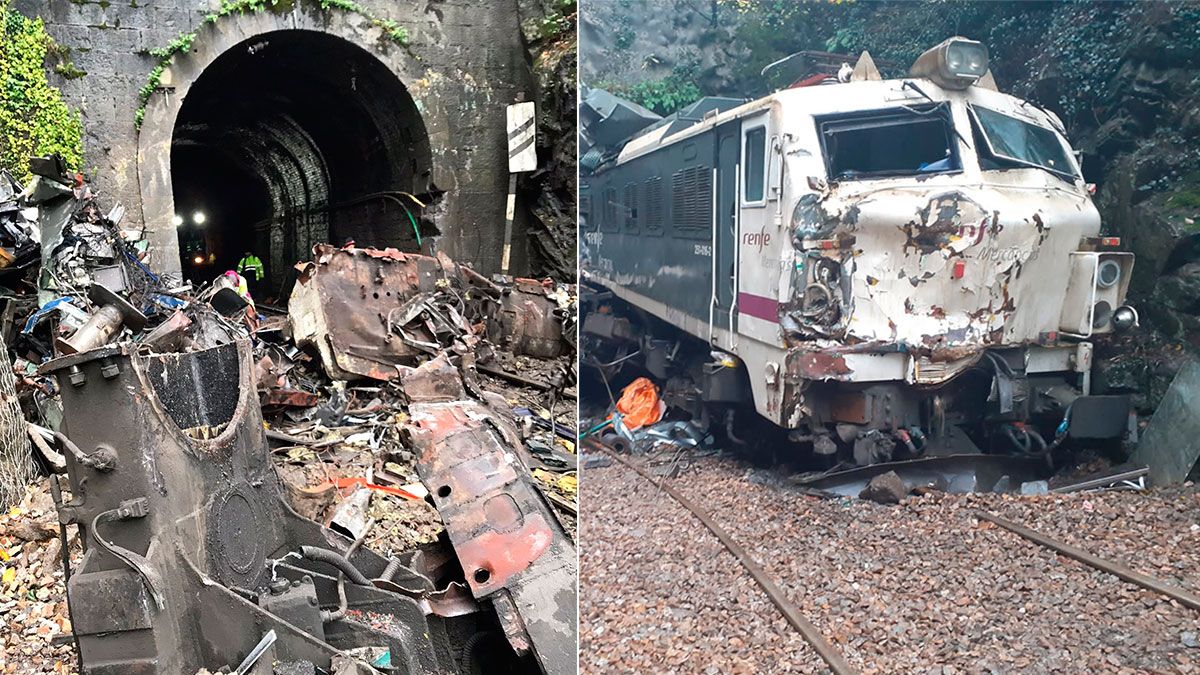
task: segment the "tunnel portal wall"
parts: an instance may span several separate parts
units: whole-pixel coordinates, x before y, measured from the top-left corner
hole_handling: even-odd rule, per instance
[[[126,226],[146,224],[154,252],[152,262],[161,269],[179,269],[171,177],[170,149],[176,118],[189,88],[223,52],[256,37],[288,30],[318,31],[342,38],[369,52],[391,71],[412,96],[424,124],[432,160],[429,182],[445,194],[431,214],[442,233],[440,249],[486,273],[498,270],[507,187],[506,104],[533,98],[533,81],[521,36],[516,0],[359,0],[363,14],[336,9],[320,10],[312,0],[286,0],[274,8],[226,16],[208,25],[203,18],[221,6],[219,0],[171,0],[106,2],[86,0],[16,0],[15,6],[24,13],[42,17],[51,36],[70,52],[70,58],[85,75],[70,79],[55,76],[68,104],[82,112],[85,130],[85,171],[106,199],[127,206]],[[149,100],[140,130],[135,123],[140,91],[159,60],[149,53],[192,31],[199,33],[188,51],[175,55],[162,78],[162,86]],[[372,18],[393,20],[409,34],[404,46],[389,40]],[[514,233],[514,269],[520,271],[527,262],[524,232]]]

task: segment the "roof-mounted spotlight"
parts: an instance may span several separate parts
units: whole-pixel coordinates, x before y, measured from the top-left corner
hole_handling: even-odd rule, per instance
[[[988,70],[988,50],[982,43],[961,37],[952,37],[928,50],[918,57],[910,70],[910,76],[931,79],[940,86],[950,89],[965,89],[980,79]]]

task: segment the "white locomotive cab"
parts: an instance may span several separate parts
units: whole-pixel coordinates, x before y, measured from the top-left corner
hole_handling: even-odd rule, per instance
[[[1078,340],[1136,325],[1137,313],[1123,304],[1133,263],[1133,254],[1098,249],[1100,222],[1076,160],[1055,117],[1013,97],[975,86],[955,92],[926,79],[852,83],[778,92],[765,108],[741,119],[745,139],[763,117],[768,119],[767,167],[778,159],[778,175],[766,170],[766,182],[779,181],[778,203],[753,201],[749,174],[740,206],[737,336],[730,346],[746,364],[757,412],[785,428],[810,427],[814,417],[832,421],[810,386],[816,382],[841,383],[854,390],[877,384],[943,386],[968,369],[987,363],[986,351],[1004,352],[1018,363],[1022,378],[1057,372],[1085,393],[1087,377],[1078,377]],[[838,315],[823,325],[796,325],[797,315],[810,299],[837,304]],[[868,145],[875,140],[908,153],[916,171],[891,165],[895,152],[872,156]],[[837,281],[815,286],[813,276],[795,273],[806,268],[820,272],[836,267]],[[849,139],[856,143],[847,153],[832,143]],[[944,125],[945,147],[938,151],[938,124]]]
[[[738,358],[745,374],[756,413],[828,450],[833,429],[861,461],[857,438],[893,433],[901,437],[959,414],[966,424],[1024,429],[1024,422],[1038,418],[1059,430],[1066,409],[1078,420],[1116,414],[1107,401],[1087,401],[1092,336],[1137,325],[1137,312],[1123,305],[1134,258],[1115,239],[1100,236],[1100,217],[1060,123],[1054,115],[991,87],[983,46],[957,37],[931,50],[914,65],[911,77],[883,80],[861,63],[850,80],[785,89],[673,130],[666,124],[628,142],[597,180],[617,181],[651,171],[675,150],[708,142],[713,149],[711,229],[712,311],[708,322],[675,296],[650,297],[656,290],[635,275],[594,271],[589,276],[641,311]],[[881,457],[875,439],[868,460]],[[736,197],[723,199],[732,181]]]

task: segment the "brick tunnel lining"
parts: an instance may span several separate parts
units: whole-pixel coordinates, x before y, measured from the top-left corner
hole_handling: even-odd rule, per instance
[[[367,51],[339,37],[313,31],[289,30],[266,34],[236,45],[217,58],[190,87],[176,120],[171,145],[171,169],[183,276],[202,283],[233,267],[246,251],[253,251],[266,265],[265,297],[288,291],[295,262],[308,259],[314,243],[331,242],[417,250],[413,221],[418,221],[422,237],[437,233],[416,202],[400,193],[410,193],[428,205],[438,191],[431,183],[432,160],[429,139],[418,107],[396,75]]]

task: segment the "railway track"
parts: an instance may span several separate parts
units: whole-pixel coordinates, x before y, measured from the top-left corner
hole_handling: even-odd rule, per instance
[[[1200,596],[1151,576],[1137,572],[1122,563],[1105,559],[1094,555],[1080,548],[1045,535],[987,511],[976,510],[975,515],[979,518],[993,523],[1038,545],[1057,552],[1084,564],[1117,577],[1122,580],[1167,597],[1191,609],[1200,611]]]
[[[790,599],[778,579],[773,578],[756,559],[721,526],[713,516],[680,491],[649,473],[597,439],[589,439],[584,442],[585,447],[605,454],[666,494],[698,520],[714,535],[762,590],[785,619],[816,652],[833,673],[840,675],[857,672],[828,637],[803,615],[800,607]],[[1119,562],[1106,559],[982,509],[974,509],[972,515],[981,520],[989,522],[1032,543],[1134,585],[1174,601],[1187,608],[1200,612],[1200,596],[1163,580],[1138,572]]]
[[[639,467],[625,459],[605,445],[594,439],[587,442],[587,446],[605,453],[666,493],[698,519],[738,561],[788,621],[814,649],[836,675],[850,675],[856,672],[839,652],[811,622],[804,618],[799,607],[792,603],[783,590],[750,555],[743,547],[739,544],[704,511],[685,496],[670,486],[655,479]]]

